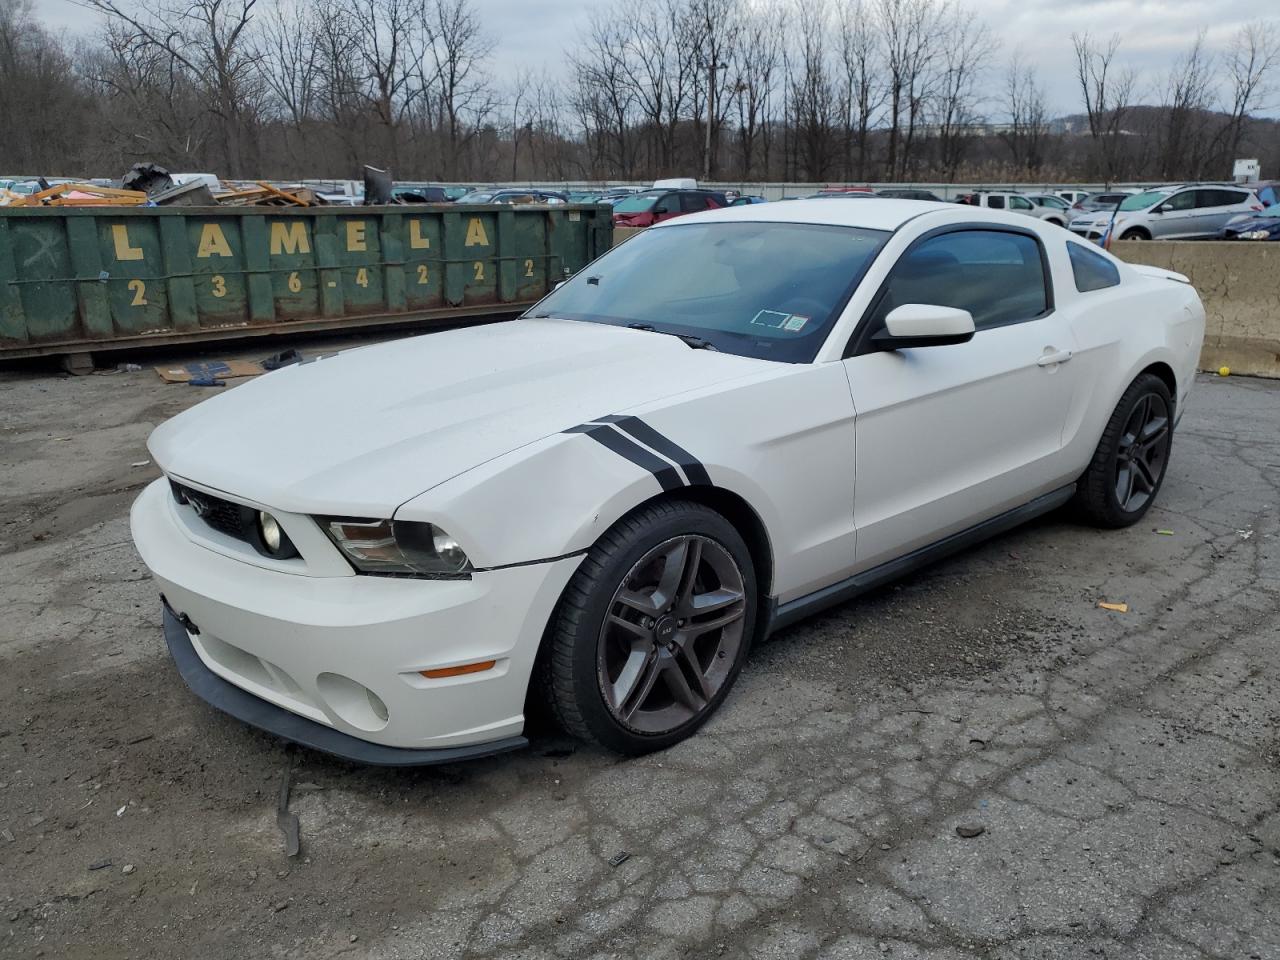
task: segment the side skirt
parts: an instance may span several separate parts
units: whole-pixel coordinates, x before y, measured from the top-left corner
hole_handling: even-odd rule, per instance
[[[848,601],[890,582],[1056,509],[1066,503],[1075,494],[1076,484],[1072,483],[922,548],[799,598],[773,607],[766,634],[786,627],[822,610]]]

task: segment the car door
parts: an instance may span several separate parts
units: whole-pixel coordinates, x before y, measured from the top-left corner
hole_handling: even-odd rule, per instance
[[[656,201],[652,210],[654,222],[659,222],[679,216],[683,213],[680,194],[674,192],[665,195]]]
[[[1197,206],[1200,201],[1200,195],[1203,191],[1192,189],[1175,193],[1157,206],[1148,218],[1149,228],[1153,239],[1178,239],[1196,235]]]
[[[1202,194],[1203,206],[1199,207],[1196,222],[1196,236],[1216,237],[1228,221],[1238,214],[1249,212],[1249,201],[1252,195],[1245,191],[1222,188],[1218,189],[1198,191]]]
[[[1037,234],[1028,228],[986,226],[949,228],[923,236],[904,253],[877,294],[847,350],[844,362],[855,406],[856,465],[854,487],[857,565],[861,570],[887,561],[1025,502],[1060,483],[1062,432],[1075,385],[1070,363],[1074,343],[1067,322],[1055,314],[1049,261]],[[890,310],[905,303],[929,303],[971,310],[978,331],[968,343],[884,351],[870,342]]]
[[[1035,206],[1027,198],[1016,196],[1010,196],[1008,199],[1008,209],[1012,211],[1029,215],[1035,215]]]
[[[714,203],[710,199],[708,195],[699,193],[687,192],[681,194],[681,205],[683,213],[692,213],[701,212],[714,207]]]

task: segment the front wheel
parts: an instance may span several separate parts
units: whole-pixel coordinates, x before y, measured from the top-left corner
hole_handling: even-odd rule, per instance
[[[1090,465],[1078,483],[1076,503],[1086,518],[1100,526],[1115,528],[1131,525],[1141,519],[1153,503],[1165,477],[1171,448],[1173,428],[1173,400],[1166,384],[1153,374],[1141,374],[1126,390],[1107,424]]]
[[[725,518],[707,507],[683,501],[652,504],[619,521],[591,550],[569,584],[553,619],[540,669],[543,690],[559,723],[571,734],[624,754],[640,754],[672,745],[696,731],[724,701],[745,658],[755,624],[756,584],[751,556],[741,536]]]

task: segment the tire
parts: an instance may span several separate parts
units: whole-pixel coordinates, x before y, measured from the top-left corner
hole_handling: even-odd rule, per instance
[[[1133,240],[1146,241],[1151,239],[1149,234],[1144,230],[1136,228],[1124,232],[1120,237],[1121,240]]]
[[[694,733],[718,708],[728,694],[747,655],[757,612],[756,579],[750,554],[740,534],[722,515],[704,506],[686,501],[664,501],[641,508],[619,521],[596,542],[569,583],[552,618],[539,660],[538,683],[555,719],[567,733],[625,755],[637,755],[669,747]],[[697,597],[709,611],[689,613]]]
[[[1117,528],[1132,525],[1144,516],[1157,496],[1166,474],[1172,444],[1174,403],[1165,382],[1151,374],[1142,374],[1127,388],[1106,426],[1090,464],[1078,483],[1075,504],[1085,519],[1100,527]]]

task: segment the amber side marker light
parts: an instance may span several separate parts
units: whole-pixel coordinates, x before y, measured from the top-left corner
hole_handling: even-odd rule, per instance
[[[492,669],[497,664],[495,659],[475,663],[443,668],[432,669],[420,671],[423,676],[432,679],[440,679],[482,672]]]

